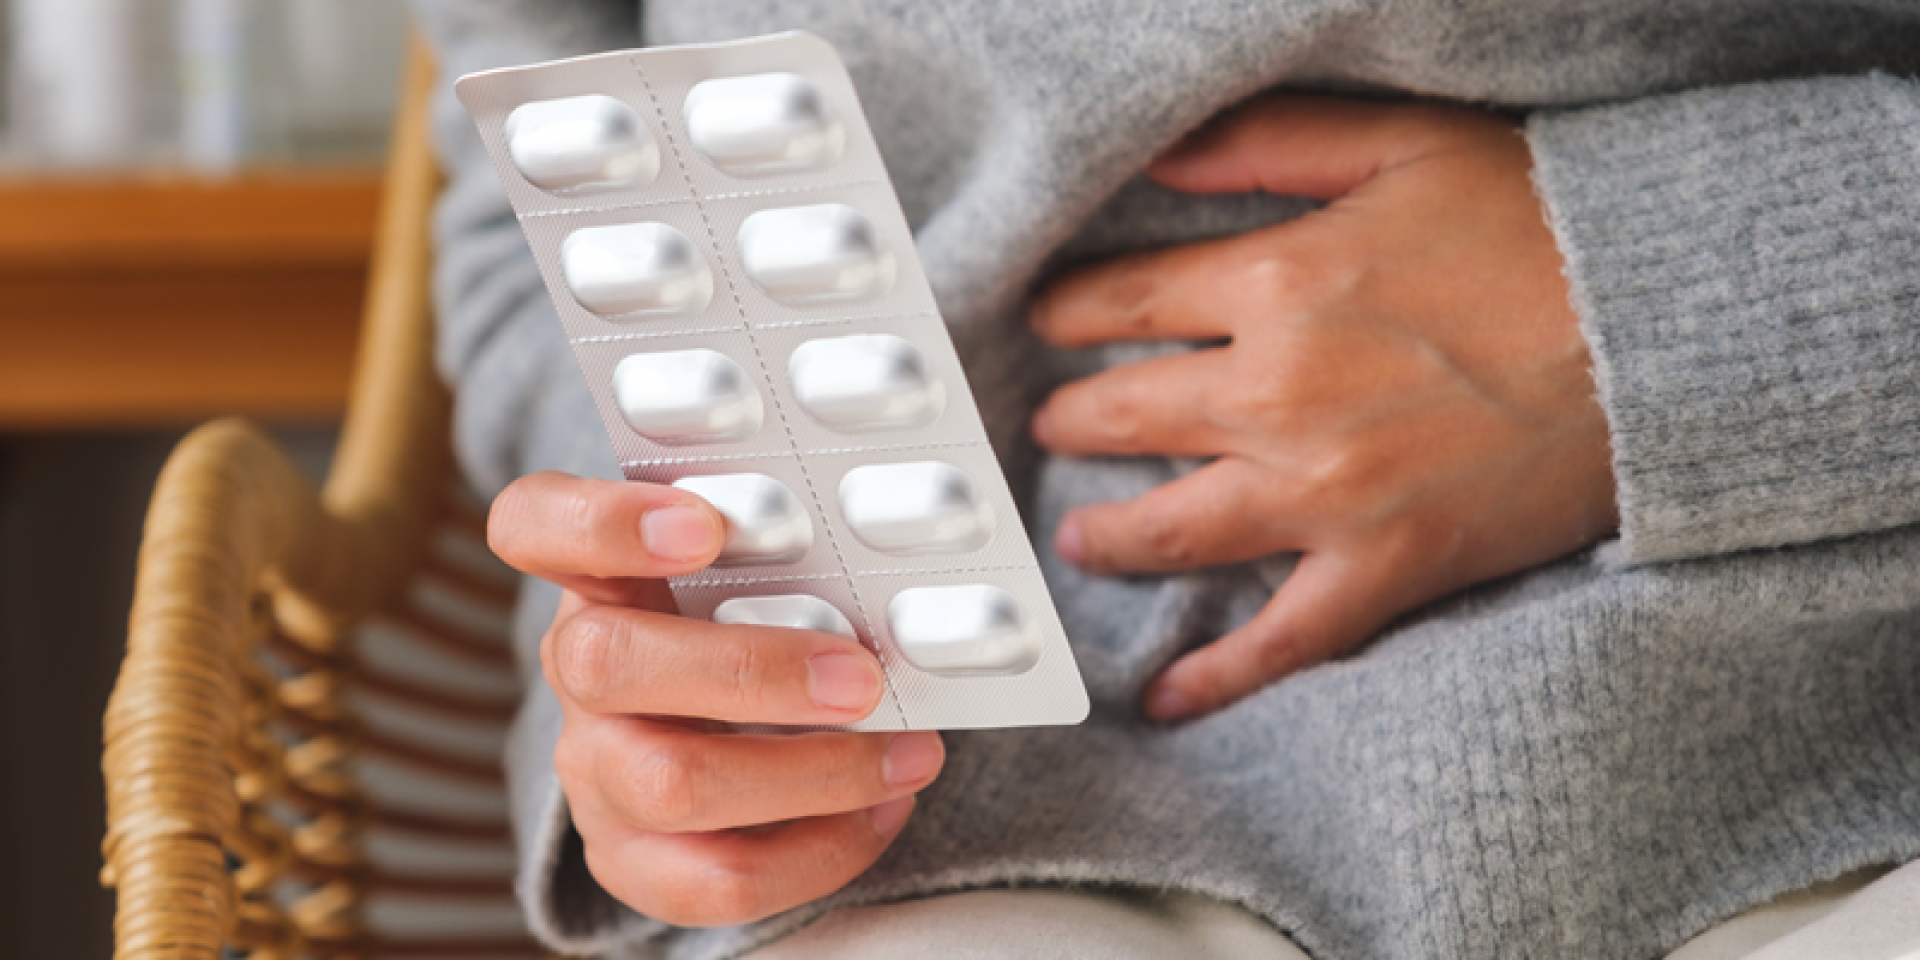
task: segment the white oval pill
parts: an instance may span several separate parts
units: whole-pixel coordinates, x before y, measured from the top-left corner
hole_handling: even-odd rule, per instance
[[[882,248],[876,229],[862,213],[844,204],[824,204],[761,210],[745,218],[736,238],[744,271],[771,298],[786,305],[805,306],[865,300],[881,296],[893,287],[897,266],[894,254]]]
[[[625,420],[637,433],[662,444],[678,444],[743,440],[761,429],[764,416],[763,400],[746,371],[726,355],[707,349],[631,354],[620,361],[613,374],[613,394]]]
[[[774,626],[837,634],[857,639],[853,627],[842,613],[827,601],[811,595],[793,594],[755,597],[737,597],[721,603],[713,612],[712,619],[716,623]]]
[[[888,618],[895,642],[907,660],[922,671],[945,676],[1004,676],[1025,672],[1037,662],[1040,652],[1040,637],[1014,597],[996,586],[976,584],[956,586],[912,588],[899,592],[888,605]]]
[[[964,552],[978,549],[990,539],[996,523],[990,503],[978,497],[967,474],[947,462],[927,461],[857,467],[847,472],[839,484],[839,500],[849,528],[861,543],[879,552],[905,556]]]
[[[789,358],[788,375],[798,405],[817,421],[834,430],[852,433],[920,426],[932,422],[943,411],[946,395],[943,382],[929,372],[923,355],[911,342],[891,334],[869,334],[813,340],[800,345]]]
[[[602,94],[525,103],[511,112],[502,128],[510,158],[522,175],[535,186],[557,195],[580,196],[643,187],[652,182],[659,172],[661,157],[658,145],[636,112],[624,102]]]
[[[726,540],[715,566],[785,563],[800,560],[812,546],[814,535],[811,519],[801,501],[780,481],[762,474],[727,474],[683,478],[672,485],[706,499],[727,521]]]
[[[648,222],[577,229],[568,235],[560,248],[561,269],[571,292],[582,305],[599,316],[640,318],[696,314],[710,303],[715,285],[706,260],[683,234],[666,224]]]
[[[758,178],[821,170],[835,163],[844,151],[846,132],[823,96],[807,79],[791,73],[774,73],[703,81],[692,88],[682,108],[689,139],[697,151],[718,169],[735,177]]]

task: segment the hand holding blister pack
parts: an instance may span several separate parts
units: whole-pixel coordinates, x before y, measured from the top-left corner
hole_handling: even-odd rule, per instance
[[[721,622],[787,626],[855,636],[878,656],[888,680],[886,701],[854,730],[951,729],[1079,723],[1089,704],[1068,644],[919,262],[907,226],[847,74],[831,47],[812,35],[795,33],[731,43],[625,51],[464,76],[456,87],[496,163],[628,480],[672,484],[709,500],[729,523],[724,549],[711,569],[670,581],[682,614]]]

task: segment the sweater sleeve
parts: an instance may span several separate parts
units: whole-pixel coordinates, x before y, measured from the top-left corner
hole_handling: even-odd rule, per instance
[[[536,4],[517,0],[411,0],[415,22],[435,53],[440,80],[430,108],[434,142],[447,179],[435,213],[435,297],[438,364],[455,393],[455,448],[467,478],[489,496],[521,474],[540,467],[528,463],[525,447],[534,410],[556,379],[578,378],[564,336],[526,241],[470,117],[453,94],[452,83],[466,73],[638,45],[638,6],[631,0],[555,0]]]
[[[1920,522],[1920,141],[1920,84],[1877,75],[1765,83],[1710,89],[1616,105],[1537,113],[1528,123],[1537,183],[1559,241],[1612,431],[1624,553],[1630,562],[1677,560],[1847,536]]]
[[[454,445],[466,479],[488,498],[518,476],[545,468],[618,479],[619,471],[527,244],[471,120],[452,93],[452,81],[469,72],[637,45],[638,4],[631,0],[411,0],[415,23],[435,53],[441,79],[432,104],[433,137],[447,180],[435,214],[435,298],[439,368],[455,390]],[[665,925],[637,915],[602,890],[589,872],[552,759],[561,728],[561,710],[538,670],[538,643],[555,611],[559,592],[549,584],[528,580],[522,593],[513,628],[515,650],[527,688],[508,740],[505,761],[518,864],[515,888],[532,932],[550,948],[570,955],[599,954],[661,932]]]

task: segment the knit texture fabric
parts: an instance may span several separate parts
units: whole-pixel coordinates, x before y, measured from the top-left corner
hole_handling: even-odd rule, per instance
[[[1094,714],[1082,727],[949,734],[949,763],[885,858],[836,895],[744,928],[677,931],[616,904],[588,876],[551,763],[561,720],[532,657],[557,591],[529,583],[516,631],[530,687],[508,756],[522,860],[520,890],[537,933],[556,947],[688,960],[738,955],[841,906],[1027,882],[1179,888],[1246,905],[1319,958],[1650,957],[1744,908],[1856,867],[1920,857],[1920,343],[1920,85],[1920,12],[1896,3],[1467,0],[1025,3],[1008,0],[658,0],[641,15],[628,0],[413,0],[447,75],[639,43],[693,43],[804,27],[833,42],[847,60],[1090,687]],[[1091,258],[1241,231],[1298,216],[1313,205],[1283,196],[1185,198],[1137,179],[1148,158],[1222,108],[1272,86],[1442,98],[1526,111],[1538,186],[1570,275],[1614,439],[1624,529],[1620,542],[1454,596],[1406,617],[1360,654],[1289,678],[1220,713],[1172,731],[1140,722],[1139,691],[1160,666],[1250,617],[1288,570],[1286,560],[1166,577],[1090,578],[1050,554],[1048,533],[1074,505],[1139,495],[1184,468],[1162,460],[1049,460],[1021,436],[1026,413],[1060,379],[1170,348],[1145,345],[1056,355],[1025,333],[1021,308],[1037,282]],[[444,93],[435,104],[436,139],[451,180],[437,216],[441,366],[457,388],[456,445],[470,480],[490,491],[533,469],[619,475],[513,216],[464,112]]]
[[[1920,521],[1920,408],[1912,404],[1920,371],[1920,237],[1911,190],[1920,160],[1920,101],[1911,82],[1880,78],[1753,84],[1707,96],[1668,98],[1608,109],[1538,115],[1529,128],[1538,161],[1537,181],[1552,210],[1612,423],[1626,554],[1637,560],[1679,559],[1842,536]]]

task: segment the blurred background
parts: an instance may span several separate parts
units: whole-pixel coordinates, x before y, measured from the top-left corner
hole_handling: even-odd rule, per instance
[[[379,171],[404,45],[404,0],[0,0],[0,473],[0,958],[108,957],[112,900],[97,884],[104,813],[99,767],[100,717],[119,661],[145,499],[167,452],[187,428],[210,417],[240,413],[270,426],[316,479],[324,473],[345,398],[378,194]]]

